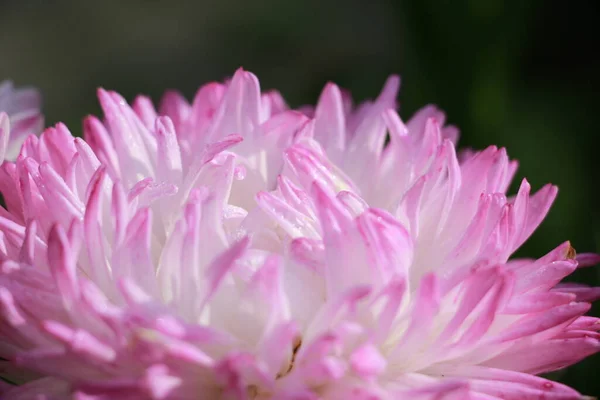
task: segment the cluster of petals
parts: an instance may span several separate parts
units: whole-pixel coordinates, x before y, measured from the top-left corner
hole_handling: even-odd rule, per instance
[[[333,84],[326,85],[316,106],[291,110],[278,92],[261,92],[256,76],[240,68],[227,83],[210,83],[200,88],[190,105],[179,93],[167,92],[157,110],[148,97],[140,96],[129,105],[117,92],[97,90],[104,117],[87,116],[83,124],[83,138],[76,137],[62,123],[21,140],[22,133],[41,121],[34,92],[13,92],[12,86],[0,86],[0,147],[0,188],[5,206],[0,209],[0,360],[0,377],[18,385],[2,385],[3,399],[154,400],[205,399],[468,400],[581,399],[575,390],[537,375],[571,365],[600,350],[600,320],[585,315],[600,293],[597,288],[559,282],[577,268],[598,262],[594,254],[576,254],[567,241],[539,259],[510,258],[543,221],[558,191],[550,184],[533,193],[525,179],[514,197],[506,194],[517,167],[504,150],[494,147],[456,154],[457,128],[445,125],[445,115],[433,106],[424,107],[405,123],[395,111],[399,79],[391,76],[376,100],[354,106],[349,95]],[[23,144],[13,157],[13,143]]]

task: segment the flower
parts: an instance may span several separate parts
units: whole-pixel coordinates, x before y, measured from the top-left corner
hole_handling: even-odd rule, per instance
[[[0,150],[0,164],[6,159],[13,161],[18,154],[22,144],[28,134],[37,134],[42,131],[43,125],[43,117],[40,112],[41,98],[37,90],[29,88],[19,89],[15,90],[11,81],[0,82]]]
[[[0,188],[7,207],[0,212],[0,357],[10,361],[1,371],[8,380],[22,385],[4,388],[6,399],[171,399],[580,399],[577,391],[535,375],[569,366],[600,349],[599,319],[585,316],[600,290],[559,282],[578,267],[596,264],[598,256],[576,253],[567,241],[539,259],[510,259],[511,254],[528,238],[545,217],[558,191],[549,184],[533,194],[525,180],[514,198],[505,194],[517,167],[502,148],[491,147],[480,152],[456,154],[457,128],[445,125],[444,113],[429,105],[404,124],[394,109],[399,80],[392,76],[377,99],[354,108],[348,94],[328,83],[314,109],[290,110],[277,92],[261,93],[256,76],[240,69],[226,84],[211,83],[201,87],[191,104],[174,92],[166,93],[157,111],[147,97],[137,97],[130,107],[118,93],[98,90],[104,121],[91,116],[84,119],[83,139],[74,137],[62,123],[26,139],[15,162],[5,162],[0,169]]]

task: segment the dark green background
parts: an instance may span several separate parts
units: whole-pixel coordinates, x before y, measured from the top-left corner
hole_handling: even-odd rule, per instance
[[[520,161],[519,179],[526,175],[535,190],[550,181],[561,187],[558,200],[546,221],[519,254],[538,257],[568,238],[578,251],[600,251],[600,222],[596,189],[599,179],[597,136],[597,98],[600,87],[596,24],[598,17],[596,2],[573,2],[477,0],[461,1],[383,1],[349,0],[258,1],[236,0],[183,2],[173,1],[0,1],[0,78],[11,78],[18,84],[34,84],[44,92],[47,123],[66,121],[75,134],[79,134],[82,115],[99,112],[94,89],[99,86],[116,89],[130,99],[140,91],[158,99],[165,88],[177,88],[190,97],[202,82],[222,79],[241,65],[258,75],[264,88],[278,88],[293,106],[314,102],[326,80],[332,80],[351,90],[357,100],[375,96],[389,73],[402,74],[401,115],[406,119],[416,109],[432,101],[448,112],[450,122],[462,128],[461,146],[483,147],[492,144],[508,147],[509,154]],[[600,395],[600,357],[595,357],[554,376],[588,395]],[[577,273],[575,279],[599,286],[599,269],[590,268]],[[600,308],[595,306],[594,315],[600,315]]]

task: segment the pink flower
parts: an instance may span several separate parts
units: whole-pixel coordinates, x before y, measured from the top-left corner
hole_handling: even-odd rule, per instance
[[[41,98],[38,92],[34,89],[29,88],[19,89],[15,89],[10,81],[0,82],[0,150],[0,164],[6,159],[13,161],[18,154],[22,144],[28,134],[37,134],[41,132],[43,127],[43,117],[40,113]]]
[[[86,117],[83,139],[73,137],[62,123],[26,140],[16,161],[3,163],[0,169],[0,188],[7,207],[0,210],[0,356],[8,361],[0,371],[9,380],[23,385],[6,387],[3,398],[12,399],[461,399],[579,399],[578,392],[535,375],[570,365],[599,350],[599,319],[585,316],[599,289],[558,283],[578,267],[597,263],[595,254],[576,255],[568,241],[537,260],[509,258],[543,220],[557,192],[550,184],[532,195],[526,180],[514,198],[505,194],[517,166],[497,147],[456,158],[457,129],[444,126],[444,114],[428,106],[404,124],[394,110],[399,80],[392,76],[378,99],[354,109],[349,98],[329,83],[314,110],[291,111],[276,92],[261,94],[256,76],[239,69],[229,83],[202,86],[191,105],[175,92],[166,94],[157,112],[147,97],[138,97],[130,107],[116,92],[98,91],[105,118]]]

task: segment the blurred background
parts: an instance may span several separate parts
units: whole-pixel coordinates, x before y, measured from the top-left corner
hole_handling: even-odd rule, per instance
[[[0,80],[10,78],[18,85],[35,85],[43,92],[47,125],[64,120],[75,134],[81,133],[81,118],[88,113],[100,114],[94,91],[99,86],[116,90],[131,100],[136,93],[145,93],[157,100],[166,88],[178,89],[190,99],[203,82],[226,79],[240,65],[258,75],[263,89],[278,88],[292,107],[315,102],[326,81],[331,80],[352,91],[356,101],[375,97],[389,73],[399,73],[402,77],[400,114],[405,120],[421,106],[434,102],[447,112],[450,122],[461,127],[461,146],[481,148],[491,144],[508,147],[509,155],[521,161],[517,183],[525,175],[536,190],[549,181],[560,186],[559,197],[547,220],[518,254],[539,257],[566,239],[579,251],[600,251],[600,203],[596,194],[600,171],[598,159],[597,132],[600,63],[595,53],[600,49],[597,31],[598,1],[551,2],[540,0],[523,1],[481,0],[454,1],[444,0],[401,1],[329,0],[280,1],[274,0],[234,0],[182,2],[168,1],[105,1],[0,0]],[[600,395],[599,355],[552,376],[588,395]],[[579,270],[572,279],[600,286],[600,267]],[[598,304],[591,313],[600,315]]]

